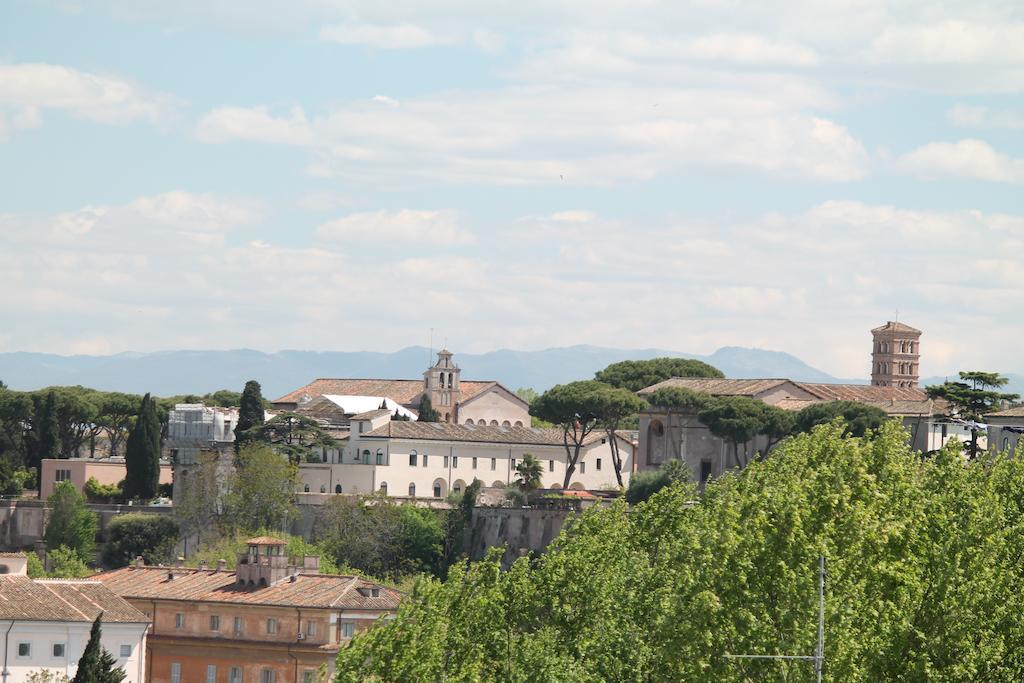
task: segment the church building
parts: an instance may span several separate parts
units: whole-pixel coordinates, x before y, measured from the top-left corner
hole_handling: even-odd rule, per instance
[[[422,397],[428,396],[441,421],[453,424],[516,427],[530,427],[529,405],[513,392],[496,381],[462,380],[460,367],[453,361],[453,352],[443,349],[437,353],[436,363],[424,371],[422,379],[376,379],[320,378],[273,401],[273,408],[308,413],[334,426],[345,427],[352,416],[346,406],[361,405],[365,402],[357,399],[372,397],[376,402],[373,408],[384,406],[401,406],[400,414],[416,414]],[[369,410],[365,407],[354,414]]]

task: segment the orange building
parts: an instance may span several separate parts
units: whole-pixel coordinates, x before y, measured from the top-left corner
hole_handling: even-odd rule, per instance
[[[152,628],[148,638],[148,682],[156,683],[319,683],[316,670],[325,663],[332,674],[337,652],[356,634],[397,609],[401,594],[397,591],[356,577],[319,574],[317,558],[287,558],[282,540],[262,537],[248,540],[248,552],[240,556],[234,572],[227,570],[223,559],[217,568],[146,566],[137,560],[136,565],[96,575],[97,579],[152,619]]]

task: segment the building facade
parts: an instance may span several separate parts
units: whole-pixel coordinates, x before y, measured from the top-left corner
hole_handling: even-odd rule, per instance
[[[4,666],[0,679],[6,683],[25,683],[31,674],[44,670],[56,675],[74,676],[80,659],[89,640],[93,621],[103,612],[101,643],[114,657],[118,666],[125,671],[125,683],[144,683],[146,667],[146,639],[150,619],[98,581],[57,579],[33,580],[26,575],[27,557],[20,553],[1,553],[0,558],[0,627],[5,635],[0,641]]]
[[[908,388],[917,388],[919,377],[920,345],[921,331],[902,323],[889,320],[885,325],[872,329],[872,353],[871,382],[873,386]]]
[[[318,453],[321,463],[305,463],[300,466],[300,484],[303,493],[364,493],[380,491],[394,497],[445,498],[449,493],[461,491],[476,478],[486,486],[503,487],[517,480],[516,466],[528,452],[543,464],[542,485],[546,488],[562,488],[568,463],[561,429],[392,421],[387,409],[353,417],[351,432],[336,449],[321,449]],[[596,430],[586,438],[570,485],[572,489],[617,489],[612,456],[612,446],[604,430]],[[620,432],[615,437],[622,464],[622,478],[627,486],[634,467],[635,443],[629,435]]]
[[[511,391],[497,382],[464,380],[451,352],[445,348],[438,352],[436,362],[424,372],[422,380],[342,379],[318,379],[273,401],[274,408],[283,410],[302,412],[316,407],[315,401],[325,395],[344,397],[371,397],[390,400],[415,414],[422,397],[428,396],[443,422],[462,424],[479,424],[517,426],[530,426],[529,405]]]
[[[249,540],[233,571],[228,571],[226,562],[215,568],[193,568],[135,565],[97,575],[96,579],[152,618],[146,680],[152,683],[321,683],[316,671],[325,664],[330,677],[338,651],[355,635],[396,611],[401,595],[398,591],[355,577],[319,574],[316,558],[287,558],[282,540],[262,537]]]
[[[44,500],[52,494],[57,484],[64,481],[69,481],[81,492],[85,484],[91,478],[95,478],[100,484],[115,485],[124,480],[126,475],[126,466],[123,457],[99,459],[85,458],[61,459],[43,459],[40,468],[40,498]],[[172,466],[168,463],[161,463],[159,479],[160,484],[172,484]]]
[[[983,417],[988,424],[987,433],[987,446],[999,452],[1007,452],[1014,454],[1024,447],[1024,406],[1018,406],[987,414]],[[967,440],[971,439],[968,434]]]

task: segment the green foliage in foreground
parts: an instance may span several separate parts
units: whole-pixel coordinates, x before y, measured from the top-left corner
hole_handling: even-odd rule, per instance
[[[448,582],[422,579],[395,618],[360,636],[339,653],[337,681],[812,681],[814,669],[806,662],[726,660],[723,653],[813,654],[816,636],[816,568],[819,552],[828,557],[826,681],[1024,681],[1024,594],[1020,590],[1024,566],[1024,457],[988,456],[967,463],[955,446],[924,460],[907,448],[905,432],[888,422],[877,436],[853,437],[837,422],[783,442],[770,458],[709,483],[699,504],[692,484],[671,485],[628,513],[625,502],[587,512],[538,560],[519,559],[508,572],[500,572],[495,552],[488,560],[450,571]]]

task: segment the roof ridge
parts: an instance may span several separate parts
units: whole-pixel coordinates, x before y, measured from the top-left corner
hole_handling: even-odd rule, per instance
[[[62,602],[72,609],[72,610],[80,615],[87,621],[89,620],[89,616],[84,613],[77,607],[67,600],[56,591],[49,588],[49,584],[43,583],[42,584],[48,592],[55,596],[58,600]],[[97,604],[83,595],[82,597],[84,598],[94,605]]]

